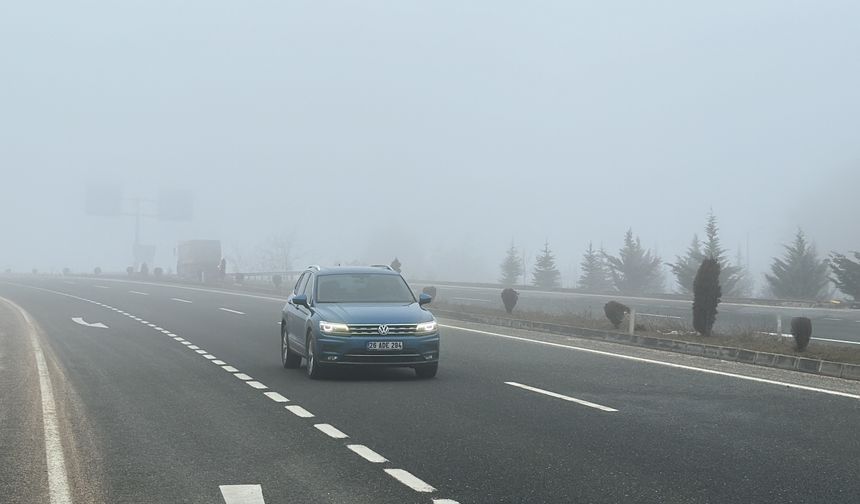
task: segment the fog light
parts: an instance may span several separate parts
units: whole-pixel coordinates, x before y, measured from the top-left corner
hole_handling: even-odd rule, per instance
[[[328,355],[327,360],[332,361],[334,361],[338,359],[338,357],[336,356],[329,356]]]

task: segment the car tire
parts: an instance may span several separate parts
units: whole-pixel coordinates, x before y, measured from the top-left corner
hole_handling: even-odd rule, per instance
[[[416,374],[418,378],[425,379],[435,378],[438,368],[438,361],[436,363],[418,366],[414,368]]]
[[[307,360],[306,372],[307,376],[312,379],[319,379],[323,377],[323,366],[317,362],[313,346],[313,340],[312,335],[309,331],[306,341],[306,362]]]
[[[286,329],[286,324],[282,322],[281,331],[281,350],[282,364],[284,368],[293,369],[298,368],[301,363],[301,356],[293,351],[289,346],[288,332]]]

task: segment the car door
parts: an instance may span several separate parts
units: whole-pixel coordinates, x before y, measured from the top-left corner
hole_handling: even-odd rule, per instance
[[[311,272],[304,272],[299,278],[285,306],[286,321],[289,340],[292,342],[292,348],[298,348],[303,347],[304,323],[301,310],[304,308],[294,304],[293,299],[296,295],[303,293]],[[301,325],[301,330],[297,328]]]
[[[312,311],[303,306],[293,305],[296,310],[295,327],[292,334],[294,341],[301,350],[303,355],[307,355],[306,350],[306,335],[307,321],[311,316]],[[306,281],[301,287],[299,294],[304,294],[307,298],[309,304],[313,306],[314,295],[313,291],[315,276],[312,272],[308,272]]]

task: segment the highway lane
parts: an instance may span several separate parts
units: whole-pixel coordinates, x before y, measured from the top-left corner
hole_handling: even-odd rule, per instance
[[[746,330],[750,329],[767,332],[776,332],[778,316],[782,318],[783,332],[788,334],[791,317],[806,316],[813,320],[815,337],[860,343],[860,310],[819,308],[785,307],[730,303],[720,303],[716,330],[728,331],[737,329]],[[636,309],[638,316],[647,319],[683,322],[690,326],[691,314],[691,301],[544,291],[520,290],[517,309],[527,311],[540,311],[557,314],[589,314],[594,317],[603,317],[603,305],[610,300],[616,300]],[[501,289],[469,286],[436,285],[438,299],[448,303],[487,308],[503,309],[500,297]],[[415,284],[419,291],[425,284]]]
[[[799,502],[853,502],[858,492],[856,457],[860,451],[855,430],[860,414],[857,399],[619,358],[619,353],[664,361],[860,394],[856,383],[636,349],[509,331],[504,334],[609,350],[613,355],[597,354],[445,327],[441,371],[437,380],[417,381],[408,370],[337,372],[331,380],[310,381],[298,370],[283,370],[279,365],[277,323],[280,300],[152,285],[112,283],[107,290],[82,279],[71,284],[42,279],[39,286],[107,304],[185,338],[317,415],[303,423],[291,413],[258,405],[259,393],[170,337],[103,306],[83,314],[88,322],[100,320],[123,330],[108,342],[96,329],[77,326],[81,338],[56,337],[69,331],[71,313],[83,310],[88,303],[42,291],[0,284],[0,295],[16,298],[48,328],[49,342],[76,390],[81,389],[88,418],[95,417],[95,437],[109,439],[94,449],[110,462],[103,478],[116,502],[136,502],[130,497],[164,477],[157,469],[165,452],[181,463],[164,469],[175,474],[148,502],[171,502],[168,492],[186,496],[188,502],[211,502],[216,481],[261,481],[269,502],[338,502],[337,495],[353,495],[353,502],[431,502],[431,498],[450,498],[462,502],[745,502],[781,500]],[[403,468],[438,489],[428,496],[405,488],[378,468]],[[352,439],[391,461],[377,465],[344,448]],[[350,439],[334,443],[312,426],[319,420],[347,433]],[[510,382],[618,410],[609,412],[506,384]],[[279,478],[271,463],[304,468],[295,479]],[[137,477],[111,468],[141,464],[153,477]],[[198,424],[205,430],[188,443],[188,426]],[[156,436],[159,449],[149,450],[142,441]],[[118,434],[128,422],[135,429],[132,438]],[[338,476],[316,484],[317,471]],[[213,456],[223,443],[231,456]],[[285,436],[284,421],[293,429],[295,435]],[[273,442],[287,449],[272,450]]]

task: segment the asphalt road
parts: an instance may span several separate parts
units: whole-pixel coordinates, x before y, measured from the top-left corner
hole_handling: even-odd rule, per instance
[[[790,318],[804,315],[813,320],[814,338],[850,342],[860,344],[860,310],[855,309],[784,307],[723,302],[719,306],[716,330],[752,329],[765,332],[775,332],[777,328],[777,318],[781,316],[784,334],[789,332]],[[637,315],[646,319],[685,322],[689,325],[691,318],[691,301],[545,291],[519,290],[518,310],[539,311],[558,314],[589,314],[595,317],[603,317],[603,305],[610,300],[616,300],[636,309]],[[437,285],[437,298],[446,302],[467,306],[503,308],[500,297],[501,289],[469,286]],[[425,285],[416,285],[420,289]]]
[[[444,321],[440,373],[434,380],[417,380],[409,369],[340,371],[327,380],[311,381],[300,371],[280,367],[278,325],[281,300],[269,297],[172,286],[89,279],[0,279],[0,297],[11,300],[32,317],[33,330],[16,308],[0,302],[0,444],[0,503],[258,503],[257,492],[269,503],[697,503],[806,502],[857,503],[860,490],[860,383],[563,337]],[[54,406],[48,405],[35,347],[41,348]],[[64,501],[56,460],[58,451],[68,491]],[[48,417],[55,417],[55,430],[48,429]]]

